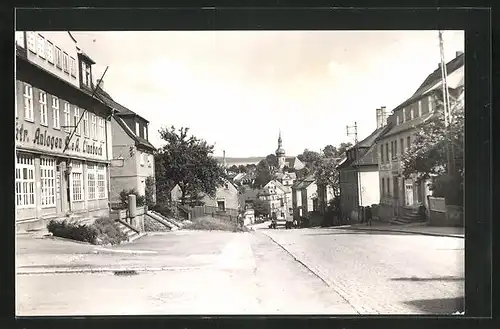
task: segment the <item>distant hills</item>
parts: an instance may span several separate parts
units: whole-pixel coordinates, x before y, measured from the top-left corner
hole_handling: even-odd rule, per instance
[[[250,164],[257,164],[262,160],[266,158],[264,157],[226,157],[226,162],[227,166],[228,166],[237,165],[235,166]],[[223,161],[223,157],[215,157],[221,164]]]

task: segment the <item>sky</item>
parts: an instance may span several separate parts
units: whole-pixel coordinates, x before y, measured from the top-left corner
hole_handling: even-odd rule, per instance
[[[275,152],[280,129],[287,156],[298,155],[305,149],[319,151],[329,144],[336,146],[343,142],[353,142],[354,136],[346,136],[346,125],[357,123],[359,140],[369,135],[376,127],[376,109],[384,105],[391,110],[411,96],[428,75],[437,69],[440,59],[438,31],[140,31],[120,32],[72,32],[80,47],[94,59],[93,76],[97,80],[109,65],[103,81],[105,90],[118,102],[150,121],[149,140],[157,147],[164,145],[157,131],[162,127],[189,127],[191,133],[215,146],[215,156],[221,156],[224,149],[227,157],[265,156]],[[446,62],[453,59],[457,51],[464,51],[464,31],[446,31],[443,35]]]

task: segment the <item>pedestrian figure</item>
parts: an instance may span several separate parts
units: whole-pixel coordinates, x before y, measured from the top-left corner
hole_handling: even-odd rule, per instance
[[[370,206],[367,206],[365,211],[366,217],[367,222],[369,226],[372,226],[372,210]]]
[[[360,211],[360,219],[361,223],[364,223],[365,221],[365,208],[361,206],[359,209]]]

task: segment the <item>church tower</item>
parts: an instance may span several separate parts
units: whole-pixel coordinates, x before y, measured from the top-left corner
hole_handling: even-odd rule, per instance
[[[279,170],[281,170],[284,168],[285,164],[285,151],[282,147],[282,145],[281,130],[279,133],[278,144],[278,148],[276,151],[276,158],[277,156]]]

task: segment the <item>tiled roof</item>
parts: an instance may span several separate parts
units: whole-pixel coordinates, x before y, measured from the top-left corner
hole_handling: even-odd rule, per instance
[[[117,115],[122,116],[127,116],[132,115],[137,116],[144,120],[144,121],[149,122],[149,121],[144,118],[126,107],[117,102],[112,98],[110,94],[105,91],[99,86],[98,86],[96,90],[96,93],[100,99],[108,105],[114,108],[118,111]]]
[[[123,119],[119,117],[115,117],[115,118],[117,122],[122,128],[131,138],[135,140],[136,144],[143,146],[153,151],[155,150],[155,148],[150,142],[145,139],[141,137],[136,135],[130,128],[123,120]]]
[[[416,118],[412,120],[406,121],[398,125],[394,125],[388,132],[380,136],[377,140],[380,140],[408,130],[413,129],[419,126],[428,120],[433,114],[434,113],[428,113]]]
[[[441,80],[441,71],[439,67],[428,76],[417,90],[410,99],[423,94],[430,88]],[[446,69],[448,76],[453,72],[459,68],[464,65],[464,59],[465,55],[463,53],[452,60],[446,64]]]
[[[278,181],[274,181],[276,186],[282,190],[283,192],[287,193],[291,192],[291,188],[287,186],[285,186]]]
[[[390,129],[390,125],[386,125],[386,126],[379,128],[374,131],[367,137],[357,144],[349,149],[348,151],[353,149],[358,146],[360,150],[360,156],[359,163],[365,161],[369,164],[370,159],[363,160],[366,156],[371,157],[370,150],[376,142],[376,140]],[[345,168],[353,164],[357,160],[351,159],[346,158],[336,167],[339,169]]]

